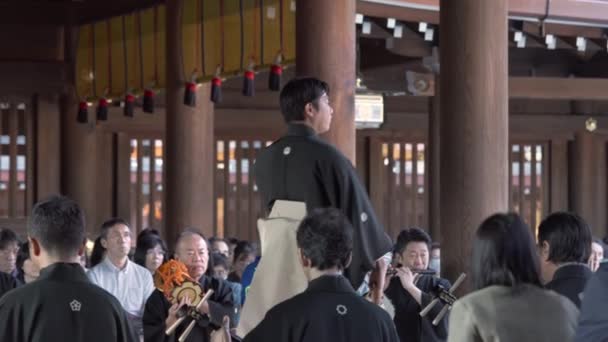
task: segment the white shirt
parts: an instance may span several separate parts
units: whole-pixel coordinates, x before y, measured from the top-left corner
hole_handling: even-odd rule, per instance
[[[92,282],[115,296],[128,313],[139,318],[143,317],[143,313],[146,302],[155,289],[151,273],[145,268],[129,260],[123,269],[119,269],[106,257],[102,262],[89,270],[87,274],[89,278]]]

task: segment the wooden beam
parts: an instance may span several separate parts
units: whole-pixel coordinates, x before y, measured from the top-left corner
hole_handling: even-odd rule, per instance
[[[391,17],[399,20],[413,22],[425,22],[435,24],[439,24],[439,0],[357,0],[357,12],[369,16],[385,18]],[[551,0],[547,23],[552,23],[564,21],[571,25],[596,25],[608,23],[608,5],[597,1]],[[546,0],[510,0],[508,5],[509,17],[525,17],[539,20],[547,15]]]
[[[608,100],[608,78],[567,78],[545,77],[519,77],[511,76],[509,79],[509,98],[534,99],[569,100],[592,100],[597,101]],[[426,74],[419,76],[426,78],[430,85],[434,80],[434,74]],[[427,96],[434,96],[434,89],[429,89]],[[402,80],[403,87],[407,84],[403,75]]]
[[[509,77],[509,94],[510,98],[558,99],[600,100],[608,100],[608,92],[605,91],[608,89],[608,79],[582,78],[575,78],[513,77]]]

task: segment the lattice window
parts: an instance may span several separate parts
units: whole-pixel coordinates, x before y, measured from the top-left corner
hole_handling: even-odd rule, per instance
[[[381,152],[383,168],[382,179],[387,180],[382,182],[383,192],[382,196],[384,204],[378,214],[391,236],[396,236],[400,230],[408,227],[417,226],[427,229],[427,213],[426,209],[427,193],[425,175],[426,152],[424,143],[418,142],[389,141],[381,143]]]
[[[130,159],[130,200],[131,214],[130,221],[135,227],[136,233],[147,227],[158,229],[162,226],[163,220],[162,208],[163,196],[163,141],[159,139],[130,139],[131,148]]]
[[[33,153],[32,148],[33,144],[31,131],[32,127],[31,113],[24,103],[0,103],[0,218],[19,218],[26,217],[33,201],[32,180],[33,173],[28,162]]]
[[[546,165],[547,143],[523,142],[511,144],[510,155],[509,184],[510,190],[509,194],[510,206],[510,210],[518,213],[536,234],[537,226],[548,211],[546,200],[548,197],[548,171]]]
[[[215,207],[216,213],[215,217],[216,235],[223,237],[235,237],[252,241],[257,240],[257,219],[262,216],[262,207],[257,187],[251,173],[254,161],[257,154],[263,147],[269,145],[271,141],[253,140],[229,140],[217,139],[216,144],[215,199]]]

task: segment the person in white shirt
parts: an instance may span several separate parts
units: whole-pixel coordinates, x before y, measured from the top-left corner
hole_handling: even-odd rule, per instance
[[[131,232],[129,224],[125,220],[118,218],[114,218],[102,223],[100,238],[102,246],[106,249],[106,254],[102,262],[89,270],[88,277],[93,283],[104,289],[116,297],[125,310],[135,331],[139,336],[143,335],[142,317],[146,301],[155,289],[151,273],[145,268],[129,260],[128,256],[131,246]]]

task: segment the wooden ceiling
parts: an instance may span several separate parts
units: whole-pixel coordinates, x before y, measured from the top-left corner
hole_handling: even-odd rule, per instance
[[[61,26],[69,24],[84,24],[133,12],[137,10],[145,9],[165,1],[161,0],[4,0],[0,2],[0,25],[21,24],[48,26]]]

